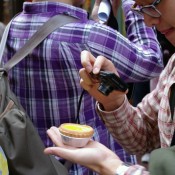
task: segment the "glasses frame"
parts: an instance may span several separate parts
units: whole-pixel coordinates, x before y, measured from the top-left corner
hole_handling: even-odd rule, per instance
[[[133,11],[138,13],[142,15],[145,14],[149,15],[150,16],[155,18],[159,18],[162,14],[161,13],[156,7],[156,5],[157,5],[162,1],[160,0],[155,0],[152,4],[143,6],[141,7],[136,7],[138,6],[137,3],[134,3],[132,7],[131,8]],[[151,12],[146,9],[151,9],[155,11],[157,13],[155,14],[149,13]]]

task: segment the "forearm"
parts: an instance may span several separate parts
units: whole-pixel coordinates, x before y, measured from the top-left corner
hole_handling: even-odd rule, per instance
[[[136,2],[132,0],[123,0],[122,6],[124,13],[125,19],[125,23],[127,38],[131,41],[137,44],[142,45],[142,43],[145,47],[149,47],[156,52],[160,50],[160,46],[158,41],[157,38],[156,31],[151,27],[147,27],[144,21],[144,20],[143,16],[140,15],[131,10],[132,5]]]
[[[162,56],[162,52],[160,48],[160,45],[157,39],[157,36],[155,32],[152,27],[147,27],[145,24],[144,19],[142,16],[135,13],[131,10],[131,7],[135,1],[129,0],[121,0],[123,1],[122,6],[124,12],[125,20],[125,25],[127,38],[131,41],[131,45],[137,45],[139,53],[135,52],[136,54],[137,60],[139,64],[137,68],[137,73],[138,77],[135,79],[139,79],[139,68],[140,70],[142,66],[142,69],[147,68],[145,70],[148,73],[144,73],[144,69],[143,71],[143,77],[145,76],[144,75],[149,74],[148,76],[149,79],[158,76],[163,68],[163,64],[162,60],[163,60]],[[130,52],[130,56],[128,53],[128,58],[131,56],[130,60],[132,61],[134,58],[134,54]],[[139,61],[139,54],[142,52],[143,55],[142,60]],[[133,70],[133,72],[132,76],[134,76],[135,72],[135,70]],[[123,72],[119,75],[123,78]],[[126,78],[126,81],[134,81],[129,79],[127,80]],[[147,65],[150,64],[148,67],[145,65]]]
[[[102,175],[116,175],[116,171],[118,167],[119,168],[122,164],[122,161],[120,161],[117,159],[108,159],[108,161],[104,161],[103,164],[102,163],[99,169],[99,172],[98,173]]]
[[[123,103],[125,99],[125,95],[118,95],[115,100],[109,100],[111,99],[102,102],[102,103],[99,104],[101,109],[103,109],[105,111],[111,111],[115,110],[120,107]],[[109,94],[112,96],[113,96],[113,94]]]
[[[112,29],[107,28],[107,26],[99,26],[98,28],[94,27],[91,31],[92,32],[89,36],[89,40],[87,48],[88,47],[89,47],[92,54],[96,57],[100,55],[102,55],[111,60],[115,67],[116,67],[119,74],[122,79],[128,82],[134,82],[143,81],[159,76],[163,68],[163,65],[161,51],[157,42],[155,40],[154,43],[149,45],[145,45],[136,41],[131,41],[128,39],[124,37],[120,33],[115,31],[112,32]],[[106,37],[105,39],[97,40],[97,38],[104,38],[105,35]],[[99,36],[95,36],[94,33],[97,35]],[[134,36],[134,38],[136,37],[138,36]]]
[[[102,119],[104,121],[105,125],[116,141],[128,152],[132,154],[142,154],[155,148],[159,146],[159,135],[157,123],[157,119],[156,112],[154,115],[153,111],[153,107],[149,108],[149,106],[148,108],[145,101],[144,103],[145,105],[142,111],[141,108],[141,104],[139,108],[135,108],[130,105],[127,99],[125,99],[125,101],[120,107],[115,110],[111,111],[106,111],[101,109],[101,107],[97,102],[97,111],[99,115]],[[155,136],[155,141],[154,139],[149,137],[151,134]],[[150,113],[149,115],[147,112],[148,110]]]

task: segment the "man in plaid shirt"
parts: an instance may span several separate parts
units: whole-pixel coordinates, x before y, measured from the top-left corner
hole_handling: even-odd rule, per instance
[[[114,64],[102,56],[98,56],[96,60],[87,50],[82,52],[81,60],[84,68],[80,70],[81,82],[81,86],[85,89],[97,100],[96,105],[97,112],[104,123],[117,142],[128,152],[132,154],[142,154],[153,150],[160,147],[162,148],[166,148],[170,146],[175,132],[175,116],[172,120],[172,116],[174,113],[174,107],[171,114],[169,101],[172,93],[172,87],[174,87],[175,79],[175,55],[172,55],[167,65],[161,74],[157,86],[154,91],[144,97],[141,103],[134,107],[129,103],[126,97],[127,90],[125,93],[116,90],[107,96],[102,95],[97,89],[99,84],[93,82],[88,73],[92,71],[95,74],[99,73],[100,69],[113,72],[119,75]],[[64,157],[72,161],[76,162],[92,169],[100,174],[107,175],[147,175],[150,173],[144,169],[144,167],[137,165],[127,165],[123,163],[117,155],[99,143],[91,140],[84,148],[71,150],[61,143],[54,139],[55,137],[59,138],[60,136],[56,129],[54,127],[47,131],[49,135],[58,147],[45,149],[45,153],[51,154],[55,154],[59,156]],[[134,11],[138,12],[144,16],[146,24],[149,26],[155,26],[175,47],[175,22],[174,18],[175,14],[175,0],[136,0],[132,8]],[[80,154],[75,155],[76,151]],[[164,172],[165,175],[169,173]]]

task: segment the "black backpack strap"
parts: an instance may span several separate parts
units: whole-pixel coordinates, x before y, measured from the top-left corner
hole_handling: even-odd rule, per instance
[[[169,102],[170,106],[171,115],[172,121],[174,116],[175,101],[175,84],[172,84],[171,89],[170,87],[171,91]],[[171,145],[171,146],[175,145],[175,130],[172,138]]]

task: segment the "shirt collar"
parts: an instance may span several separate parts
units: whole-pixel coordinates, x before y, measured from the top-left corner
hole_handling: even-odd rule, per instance
[[[60,14],[64,13],[82,20],[83,21],[87,21],[88,17],[88,13],[84,9],[78,8],[64,3],[56,2],[52,2],[44,1],[42,2],[37,2],[33,3],[29,2],[25,2],[23,6],[23,12],[26,13],[32,14],[43,13],[53,13]]]

